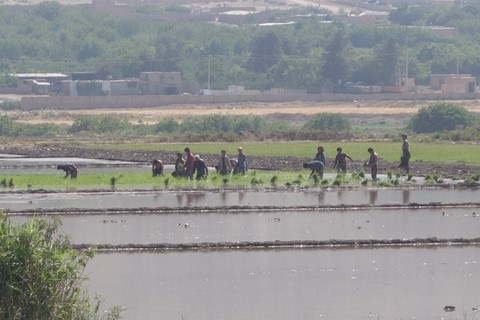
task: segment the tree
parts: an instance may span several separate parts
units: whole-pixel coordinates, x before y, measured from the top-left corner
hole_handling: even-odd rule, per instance
[[[120,319],[120,314],[118,308],[105,315],[99,315],[97,311],[100,303],[97,299],[93,305],[88,294],[82,287],[82,283],[86,280],[83,271],[88,261],[94,254],[90,251],[82,252],[72,249],[68,236],[56,233],[61,222],[56,218],[51,222],[34,218],[31,222],[20,226],[9,220],[6,215],[0,214],[0,319],[49,319],[53,320],[70,319],[82,320],[99,319]]]
[[[408,127],[415,132],[420,133],[426,133],[438,131],[447,131],[465,127],[467,127],[473,123],[473,119],[472,117],[465,107],[449,103],[439,102],[420,109],[417,114],[413,116],[409,123]]]
[[[346,33],[344,29],[338,29],[332,36],[329,40],[325,48],[324,63],[323,62],[321,73],[323,77],[331,81],[332,83],[337,84],[341,81],[345,82],[345,79],[349,76],[350,68],[347,57],[347,49],[349,42]]]
[[[278,38],[277,34],[272,31],[267,31],[269,32],[261,33],[255,37],[252,43],[251,48],[252,46],[250,57],[247,63],[247,69],[254,72],[258,73],[265,72],[271,67],[277,63],[282,57],[282,52],[280,43],[280,39]]]
[[[401,55],[399,46],[395,39],[389,37],[375,50],[375,54],[377,63],[376,73],[377,75],[377,82],[381,84],[392,85],[396,83],[398,79],[398,67]]]

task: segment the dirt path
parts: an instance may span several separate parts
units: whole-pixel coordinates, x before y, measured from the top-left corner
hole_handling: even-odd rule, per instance
[[[106,109],[60,110],[34,110],[30,111],[14,110],[2,111],[2,114],[20,122],[29,123],[51,123],[71,125],[76,118],[82,116],[91,116],[114,115],[128,117],[132,123],[154,124],[166,118],[181,119],[187,116],[222,115],[245,116],[250,115],[276,117],[284,119],[290,116],[301,115],[309,116],[320,113],[337,113],[354,116],[398,116],[413,115],[422,107],[426,106],[430,102],[390,101],[353,101],[346,103],[322,102],[294,102],[272,103],[258,103],[254,102],[225,104],[181,105],[164,106],[153,108],[128,108]],[[471,102],[461,102],[469,111],[480,113],[480,106]]]

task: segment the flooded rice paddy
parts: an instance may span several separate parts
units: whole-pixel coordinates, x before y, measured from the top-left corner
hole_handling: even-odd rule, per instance
[[[464,314],[472,315],[480,303],[478,289],[480,285],[479,258],[479,249],[475,247],[410,248],[353,249],[324,249],[237,251],[178,252],[162,253],[121,253],[96,255],[88,266],[86,272],[91,278],[90,290],[104,293],[108,298],[108,303],[126,305],[125,317],[130,320],[159,319],[194,319],[198,320],[227,319],[247,320],[254,319],[340,319],[344,320],[409,319],[435,320],[442,319],[463,319]],[[457,306],[454,312],[446,312],[442,309],[448,305]]]
[[[210,320],[215,319],[353,319],[476,319],[480,301],[478,290],[480,286],[480,209],[478,189],[438,188],[417,188],[408,189],[379,188],[280,190],[257,189],[243,190],[188,190],[28,193],[6,192],[0,194],[0,209],[5,210],[18,223],[28,222],[34,214],[49,216],[53,214],[62,216],[61,232],[69,233],[73,245],[101,246],[110,245],[110,250],[100,250],[87,266],[86,273],[91,279],[86,285],[91,293],[100,293],[105,299],[105,306],[124,306],[124,320],[182,319]],[[149,170],[148,164],[92,163],[85,161],[85,170]],[[21,170],[27,168],[55,171],[53,165],[58,159],[16,167],[0,162],[1,170]],[[413,240],[406,245],[399,243],[381,245],[391,240]],[[259,246],[241,247],[232,244],[258,242]],[[302,245],[316,241],[331,243],[327,246]],[[360,246],[360,241],[371,241],[374,245]],[[158,243],[171,245],[152,250]],[[461,246],[452,239],[465,239]],[[445,306],[455,306],[455,311],[445,310]],[[434,239],[427,244],[421,243],[422,239]],[[265,245],[279,243],[280,247]]]
[[[22,193],[0,193],[0,209],[15,210],[25,210],[44,209],[42,210],[77,208],[86,209],[125,209],[148,208],[211,207],[221,207],[242,206],[259,207],[263,206],[290,207],[308,206],[369,205],[375,206],[393,204],[431,204],[467,203],[480,201],[479,191],[475,189],[462,190],[458,189],[438,189],[434,188],[414,189],[365,189],[359,188],[351,190],[275,190],[221,190],[211,191],[205,190],[191,191],[179,190],[143,191],[133,192],[129,191],[107,192],[76,192],[36,194]]]

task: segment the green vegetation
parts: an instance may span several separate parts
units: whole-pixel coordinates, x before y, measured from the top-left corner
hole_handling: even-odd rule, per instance
[[[474,123],[473,119],[465,107],[450,103],[440,102],[420,109],[416,115],[412,117],[409,126],[415,133],[429,133],[439,131],[450,131],[455,129],[468,127]]]
[[[335,149],[339,146],[355,160],[367,160],[369,156],[367,151],[368,147],[372,147],[378,154],[380,158],[390,162],[399,161],[401,154],[401,144],[399,136],[397,142],[292,142],[250,142],[241,144],[247,156],[284,157],[313,158],[319,144],[324,147],[327,158],[327,166],[332,164],[333,159],[336,153]],[[480,164],[480,148],[474,144],[432,143],[414,143],[410,142],[410,148],[412,155],[412,161],[418,160],[436,162],[463,162],[473,164]],[[123,144],[115,142],[116,143],[106,143],[101,145],[95,144],[84,144],[85,147],[92,148],[126,150],[141,150],[152,151],[159,150],[172,152],[172,155],[177,152],[183,150],[187,144],[183,143],[162,143],[140,144],[142,143]],[[188,143],[193,153],[202,155],[209,154],[219,154],[219,150],[225,149],[230,156],[235,155],[238,145],[230,143]],[[79,147],[83,146],[79,142]]]
[[[106,314],[100,311],[100,301],[98,297],[91,301],[88,294],[81,286],[87,278],[83,275],[84,268],[93,255],[92,251],[82,252],[72,250],[68,236],[57,233],[60,222],[57,218],[50,222],[35,218],[30,222],[20,226],[11,221],[5,214],[0,214],[0,319],[43,319],[60,320],[65,319],[88,320],[111,320],[120,319],[120,308],[115,308]]]
[[[349,121],[345,116],[338,114],[320,113],[315,116],[311,119],[306,122],[303,127],[304,129],[315,130],[328,130],[335,131],[339,132],[344,131],[348,132],[351,131],[352,127]]]
[[[408,59],[409,76],[416,78],[418,84],[428,83],[431,73],[454,73],[458,71],[480,77],[480,59],[478,59],[480,6],[470,5],[460,8],[402,7],[391,12],[390,17],[394,24],[388,28],[378,28],[374,25],[370,26],[347,25],[342,23],[319,23],[323,18],[315,15],[301,20],[297,24],[265,30],[248,23],[232,28],[210,23],[191,21],[169,21],[152,19],[152,15],[175,14],[188,14],[188,8],[174,5],[164,8],[153,6],[137,6],[133,10],[142,17],[136,20],[109,17],[83,6],[63,6],[55,2],[44,2],[29,10],[10,11],[7,7],[0,10],[0,73],[83,71],[96,72],[100,78],[117,78],[137,77],[140,71],[180,71],[185,81],[193,81],[205,88],[209,82],[212,89],[225,89],[230,83],[256,89],[279,87],[307,89],[311,92],[318,92],[321,85],[334,91],[351,81],[367,84],[395,84]],[[419,28],[402,28],[403,25],[454,26],[459,33],[456,37],[439,36],[433,32]],[[272,11],[272,16],[296,16],[299,10],[287,12]],[[305,8],[303,14],[318,13],[318,8]],[[0,80],[0,85],[13,86],[9,79]]]
[[[0,177],[4,181],[12,181],[13,186],[9,186],[7,182],[2,188],[25,190],[93,190],[128,190],[137,188],[158,190],[162,189],[205,188],[240,188],[296,186],[300,187],[311,186],[328,186],[359,185],[361,178],[366,177],[361,173],[357,173],[353,167],[350,175],[339,175],[334,179],[320,179],[315,175],[309,178],[310,170],[301,170],[299,165],[299,171],[264,171],[250,170],[244,175],[234,175],[222,176],[214,172],[209,174],[207,178],[199,181],[180,178],[174,178],[167,172],[162,176],[152,177],[148,168],[145,173],[101,174],[79,174],[78,179],[64,179],[61,175],[38,174],[19,174]],[[334,170],[326,170],[331,174]]]

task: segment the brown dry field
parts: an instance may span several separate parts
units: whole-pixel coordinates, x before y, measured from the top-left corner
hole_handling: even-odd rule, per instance
[[[429,105],[431,101],[354,101],[350,102],[299,102],[265,103],[252,102],[246,103],[218,104],[190,105],[175,105],[146,108],[89,109],[73,110],[44,109],[40,110],[23,111],[17,110],[5,111],[1,113],[17,121],[27,123],[50,123],[70,125],[79,116],[91,116],[114,115],[127,117],[133,123],[154,124],[166,118],[171,118],[180,120],[186,116],[219,115],[226,115],[241,116],[251,115],[285,119],[294,118],[301,116],[308,116],[320,113],[338,113],[349,116],[358,117],[381,116],[395,118],[409,116],[417,113],[420,108]],[[480,104],[476,101],[455,101],[454,103],[465,106],[471,112],[480,113]]]

